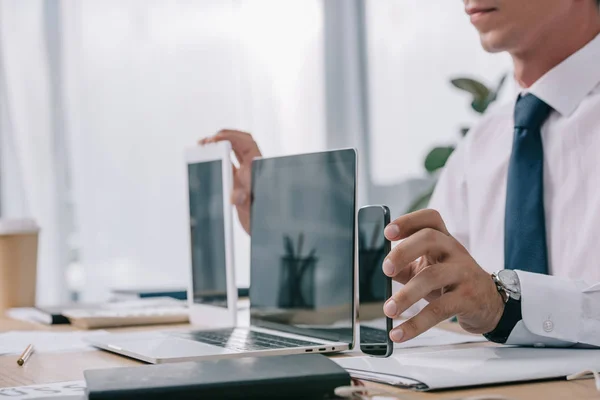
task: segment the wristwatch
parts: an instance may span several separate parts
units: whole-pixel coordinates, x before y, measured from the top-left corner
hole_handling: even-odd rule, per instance
[[[484,337],[493,342],[500,343],[505,343],[516,325],[522,319],[521,304],[521,291],[519,278],[517,273],[513,270],[504,269],[494,273],[491,276],[495,284],[498,291],[502,297],[505,303],[505,307],[502,315],[495,329],[485,334]]]

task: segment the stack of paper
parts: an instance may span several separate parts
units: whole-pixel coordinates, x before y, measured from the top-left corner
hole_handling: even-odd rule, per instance
[[[68,382],[64,382],[26,386],[16,387],[0,388],[0,399],[6,398],[31,399],[35,399],[40,400],[44,399],[61,400],[83,400],[87,398],[85,394],[85,381],[72,381]]]
[[[508,346],[480,346],[468,348],[439,351],[426,350],[410,352],[396,352],[390,358],[378,358],[365,356],[357,357],[335,358],[334,361],[347,370],[356,378],[421,390],[440,389],[545,379],[558,378],[586,370],[600,370],[600,349],[523,348]]]

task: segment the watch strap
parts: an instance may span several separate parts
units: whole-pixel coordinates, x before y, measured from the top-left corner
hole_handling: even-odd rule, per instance
[[[495,329],[483,335],[487,339],[493,342],[504,344],[507,340],[517,323],[522,320],[521,301],[513,298],[509,296],[508,300],[505,304],[505,307],[502,315]]]

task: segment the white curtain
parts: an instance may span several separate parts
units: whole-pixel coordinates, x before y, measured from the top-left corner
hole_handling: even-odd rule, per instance
[[[78,0],[32,1],[2,0],[2,53],[5,66],[3,77],[10,90],[1,97],[9,101],[5,111],[11,124],[11,138],[22,178],[23,197],[45,232],[40,268],[49,300],[58,300],[66,270],[70,285],[82,291],[84,301],[104,300],[110,288],[130,286],[186,286],[188,265],[183,154],[184,148],[224,127],[253,131],[265,155],[321,150],[325,147],[323,40],[322,0],[213,0],[193,1],[151,0]],[[47,59],[43,39],[43,7],[49,2],[58,6],[61,59],[60,89],[64,103],[64,116],[70,187],[66,194],[73,203],[75,226],[67,232],[52,228],[60,222],[59,194],[53,193],[56,162],[52,154],[54,144],[50,133]],[[236,225],[236,260],[238,286],[249,284],[249,240]],[[54,240],[76,255],[70,266],[52,254]],[[3,163],[13,163],[6,158],[3,134]],[[16,189],[10,190],[14,205]]]
[[[2,216],[10,218],[34,218],[41,227],[39,247],[37,302],[46,304],[65,299],[63,267],[65,257],[60,239],[62,227],[61,214],[62,204],[58,189],[59,172],[56,168],[56,151],[57,139],[53,117],[53,88],[50,81],[51,75],[48,61],[47,24],[45,8],[43,1],[26,1],[0,0],[0,157],[2,161]]]
[[[69,108],[74,117],[71,128],[74,197],[76,201],[82,264],[85,270],[84,299],[95,299],[104,295],[109,286],[185,285],[189,260],[186,250],[186,222],[183,149],[226,126],[253,131],[265,155],[321,149],[324,144],[324,126],[322,104],[321,6],[318,1],[294,0],[283,5],[278,1],[95,1],[65,2],[67,64],[73,68],[66,74],[71,83]],[[249,240],[239,227],[235,226],[237,285],[246,286],[249,282]]]

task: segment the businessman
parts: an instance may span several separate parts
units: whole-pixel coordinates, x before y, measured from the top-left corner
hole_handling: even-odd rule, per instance
[[[568,346],[579,343],[600,346],[600,144],[600,14],[598,0],[464,0],[465,10],[479,34],[483,47],[490,52],[508,51],[514,62],[514,77],[520,88],[511,104],[493,107],[470,132],[451,157],[439,180],[429,209],[401,216],[385,228],[387,239],[401,241],[383,262],[384,273],[405,285],[384,304],[384,312],[394,319],[423,298],[429,302],[420,312],[394,329],[389,336],[396,342],[406,342],[453,315],[468,332],[485,334],[488,339],[500,343],[545,346]],[[249,188],[251,159],[261,154],[251,135],[236,131],[222,131],[203,142],[230,140],[240,164],[236,174],[233,200],[245,229],[249,230]]]

